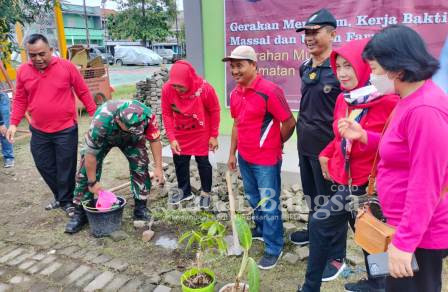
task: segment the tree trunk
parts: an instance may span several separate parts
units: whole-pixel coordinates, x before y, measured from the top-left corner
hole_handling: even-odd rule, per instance
[[[145,17],[145,0],[141,0],[142,4],[142,18],[144,21]],[[142,41],[144,47],[146,47],[146,38],[144,35]]]

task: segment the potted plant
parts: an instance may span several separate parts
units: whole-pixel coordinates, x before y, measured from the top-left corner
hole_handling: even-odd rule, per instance
[[[200,224],[198,231],[193,230],[185,232],[179,239],[179,244],[187,240],[186,250],[193,248],[196,252],[196,256],[195,267],[187,270],[181,277],[182,292],[213,292],[216,281],[215,274],[210,270],[203,267],[203,256],[208,251],[212,252],[217,250],[220,254],[224,254],[227,249],[227,244],[224,239],[226,230],[224,225],[217,221],[210,220]]]
[[[241,264],[240,269],[236,278],[235,283],[230,283],[221,288],[218,292],[241,292],[245,291],[254,292],[259,292],[259,272],[258,267],[254,259],[249,256],[249,251],[252,245],[252,238],[251,231],[249,225],[245,219],[241,215],[237,215],[235,219],[235,223],[241,248],[243,249],[243,256]],[[243,275],[247,269],[247,274],[248,284],[241,282]]]

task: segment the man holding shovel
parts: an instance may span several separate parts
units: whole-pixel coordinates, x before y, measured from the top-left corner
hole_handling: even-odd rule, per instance
[[[150,221],[150,214],[146,206],[151,184],[148,168],[149,160],[145,141],[149,139],[155,165],[154,176],[159,183],[164,182],[162,167],[162,146],[160,142],[160,133],[154,116],[150,108],[135,100],[115,100],[106,102],[96,111],[85,139],[85,144],[81,154],[80,167],[77,174],[74,195],[75,213],[66,226],[65,232],[72,234],[78,232],[88,222],[82,203],[89,205],[93,199],[103,188],[99,182],[102,170],[102,162],[109,151],[114,147],[118,147],[129,161],[131,181],[131,190],[135,201],[134,214],[134,221]]]
[[[281,184],[280,175],[282,160],[282,146],[292,135],[295,125],[295,120],[285,99],[283,91],[275,84],[262,78],[257,72],[257,57],[253,48],[248,46],[239,46],[232,51],[231,55],[223,59],[224,63],[229,61],[232,75],[237,84],[236,88],[230,93],[230,106],[231,114],[234,119],[231,140],[231,146],[228,164],[229,169],[233,171],[236,169],[236,152],[238,148],[238,160],[243,181],[245,196],[252,208],[256,209],[253,214],[256,227],[252,232],[254,239],[265,241],[265,253],[257,265],[262,269],[269,269],[274,268],[282,254],[283,244],[283,228],[279,201]],[[264,198],[268,198],[266,205],[256,208],[257,204]]]

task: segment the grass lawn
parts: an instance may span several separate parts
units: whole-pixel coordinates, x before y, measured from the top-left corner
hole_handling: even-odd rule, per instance
[[[116,87],[114,92],[112,94],[112,98],[115,99],[132,99],[134,95],[136,92],[136,85],[134,84],[131,84],[127,85],[121,85]]]

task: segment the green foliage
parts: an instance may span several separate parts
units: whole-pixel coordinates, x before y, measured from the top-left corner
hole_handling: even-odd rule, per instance
[[[182,210],[176,210],[166,209],[162,207],[157,207],[157,206],[153,208],[152,213],[154,219],[161,221],[168,224],[173,224],[191,227],[197,226],[206,221],[210,220],[211,216],[206,212],[203,211],[199,212],[193,212]]]
[[[248,269],[249,290],[251,292],[257,292],[259,291],[260,281],[260,275],[258,267],[254,259],[253,258],[249,258]]]
[[[169,21],[175,17],[175,9],[174,0],[166,0],[162,1],[152,0],[129,0],[119,2],[122,11],[108,17],[107,26],[110,33],[113,39],[123,39],[140,40],[152,42],[157,41],[161,41],[171,34],[169,30]]]
[[[246,221],[241,215],[237,215],[235,219],[235,224],[238,235],[239,240],[241,247],[245,250],[249,250],[252,244],[252,237],[249,225]]]
[[[238,214],[235,219],[235,223],[237,231],[240,244],[243,250],[243,256],[239,272],[236,279],[236,283],[238,286],[245,271],[248,266],[248,270],[249,292],[259,292],[259,272],[258,267],[256,263],[253,258],[249,257],[249,251],[252,245],[252,237],[250,228],[247,222],[242,216]],[[257,208],[265,202],[261,200],[257,207]]]
[[[222,254],[226,253],[227,248],[227,244],[224,239],[226,229],[224,225],[217,221],[208,220],[208,221],[201,223],[198,231],[193,230],[185,232],[179,239],[179,243],[181,243],[188,239],[186,250],[193,248],[199,251],[203,254],[207,251],[212,251],[216,249]]]
[[[3,52],[11,52],[15,43],[14,36],[14,27],[17,22],[23,25],[34,22],[38,18],[44,13],[51,10],[53,1],[51,0],[0,0],[0,51],[1,49],[0,57],[3,57]]]

